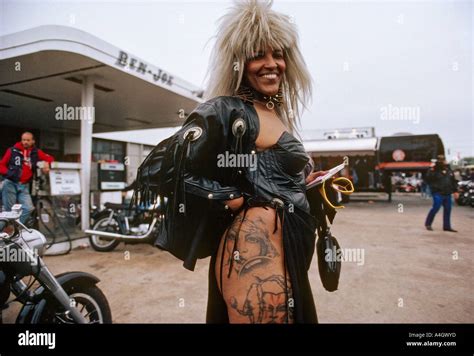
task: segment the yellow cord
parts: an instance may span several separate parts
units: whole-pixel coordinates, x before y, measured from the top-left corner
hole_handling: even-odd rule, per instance
[[[348,179],[344,177],[336,177],[331,183],[331,187],[342,194],[347,195],[351,195],[354,191],[354,187],[351,181]],[[344,208],[344,206],[335,206],[331,203],[327,197],[325,189],[325,183],[323,183],[319,190],[321,194],[325,200],[328,204],[330,206],[335,209],[342,208]]]

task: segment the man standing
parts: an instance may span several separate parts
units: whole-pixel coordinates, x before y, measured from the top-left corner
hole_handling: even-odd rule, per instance
[[[49,163],[54,162],[54,157],[45,153],[40,149],[34,146],[35,142],[32,132],[24,132],[21,137],[21,142],[17,142],[14,146],[7,149],[0,163],[0,174],[5,177],[2,192],[2,202],[5,211],[10,211],[13,205],[17,203],[22,204],[22,214],[19,220],[23,223],[26,222],[34,208],[29,190],[29,184],[33,177],[34,171],[37,167],[38,161],[45,161],[43,172],[48,174],[49,170]]]
[[[452,228],[450,223],[451,203],[452,205],[451,196],[453,192],[457,200],[457,183],[454,177],[454,175],[443,155],[439,155],[436,164],[426,173],[426,180],[430,187],[433,199],[433,206],[429,212],[425,222],[425,226],[427,230],[433,230],[431,226],[435,216],[443,204],[443,231],[458,232]]]

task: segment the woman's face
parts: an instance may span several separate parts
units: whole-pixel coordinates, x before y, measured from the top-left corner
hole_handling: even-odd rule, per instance
[[[271,47],[267,47],[266,51],[258,53],[246,63],[245,75],[248,82],[254,89],[266,95],[275,95],[278,91],[283,73],[285,72],[286,66],[282,49],[277,49],[273,50]]]

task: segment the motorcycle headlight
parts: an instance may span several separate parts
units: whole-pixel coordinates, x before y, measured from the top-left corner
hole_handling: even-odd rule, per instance
[[[45,246],[47,242],[45,236],[40,232],[34,229],[31,229],[31,232],[24,230],[21,232],[21,236],[23,239],[27,244],[33,251],[36,251],[39,256],[43,256],[43,255],[45,251]]]

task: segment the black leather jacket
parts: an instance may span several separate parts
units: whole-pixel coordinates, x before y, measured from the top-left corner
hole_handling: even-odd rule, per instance
[[[429,185],[432,193],[439,193],[443,195],[448,195],[453,193],[457,191],[457,182],[454,177],[454,173],[452,171],[449,166],[442,167],[444,166],[436,165],[433,170],[430,169],[427,173],[425,179]]]
[[[223,167],[219,163],[219,159],[227,157],[231,154],[243,154],[248,157],[256,152],[255,142],[259,132],[259,120],[255,109],[251,103],[247,103],[236,97],[220,96],[201,104],[190,114],[182,128],[174,135],[175,139],[186,146],[182,153],[178,150],[167,153],[165,160],[171,160],[177,172],[170,182],[174,187],[165,207],[164,220],[160,226],[155,245],[166,250],[184,261],[184,267],[193,270],[197,259],[212,255],[216,250],[221,236],[233,218],[233,214],[225,204],[226,200],[257,195],[264,198],[273,198],[271,192],[275,190],[272,181],[279,180],[278,196],[283,200],[309,212],[309,205],[305,195],[299,188],[303,188],[305,177],[312,169],[309,157],[301,157],[303,170],[294,176],[285,175],[279,167],[272,167],[272,179],[265,179],[266,172],[251,172],[249,167],[227,165]],[[186,144],[185,138],[190,129],[194,134],[193,139]],[[253,179],[260,178],[259,189],[256,193]],[[270,161],[267,165],[276,165],[276,162]]]

